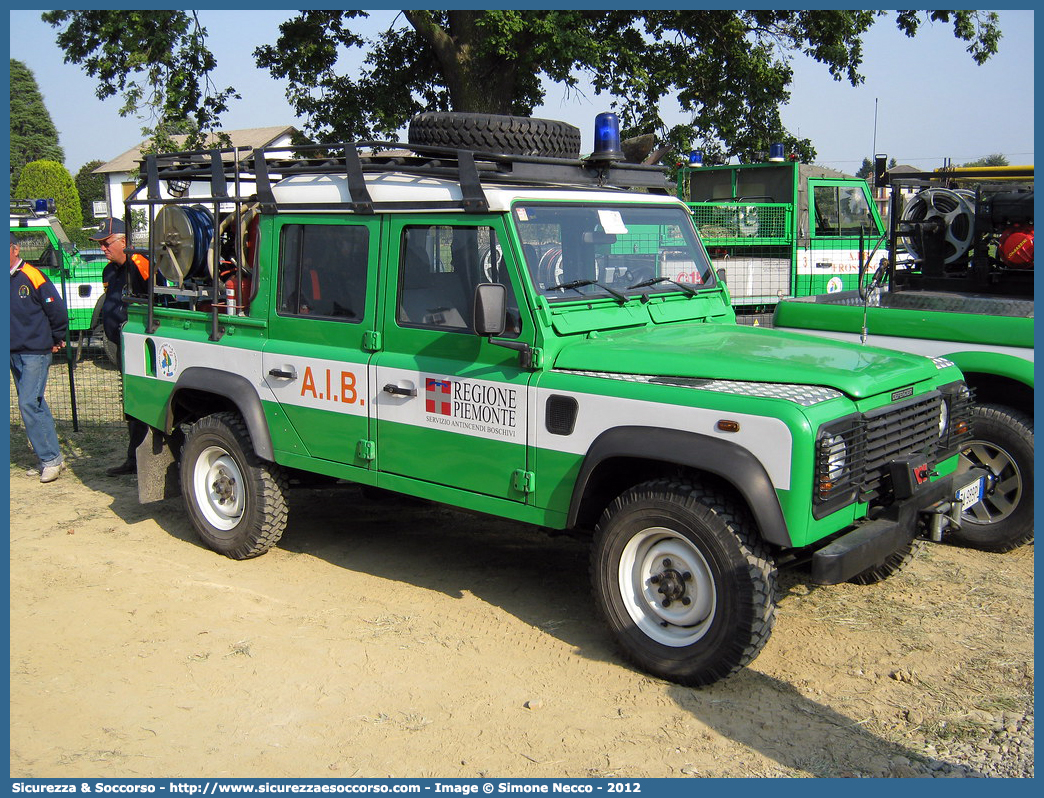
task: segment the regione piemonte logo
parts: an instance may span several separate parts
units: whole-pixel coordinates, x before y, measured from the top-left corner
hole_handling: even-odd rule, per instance
[[[425,390],[426,412],[447,416],[452,415],[452,386],[451,381],[428,377],[426,381]]]

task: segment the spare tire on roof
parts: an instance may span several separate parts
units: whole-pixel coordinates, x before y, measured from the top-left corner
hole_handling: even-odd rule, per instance
[[[408,138],[410,144],[473,150],[483,152],[575,159],[579,157],[581,138],[580,130],[575,126],[555,120],[515,116],[448,112],[426,112],[414,116],[409,125]]]

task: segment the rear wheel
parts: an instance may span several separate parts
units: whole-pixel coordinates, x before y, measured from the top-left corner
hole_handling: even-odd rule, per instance
[[[775,566],[748,513],[721,494],[691,483],[660,480],[633,487],[615,500],[601,518],[592,552],[592,579],[595,597],[614,637],[626,657],[641,668],[657,676],[688,685],[706,685],[729,676],[755,658],[769,638],[775,617]]]
[[[981,405],[974,408],[972,428],[974,439],[961,450],[958,473],[966,473],[974,469],[985,469],[987,474],[985,487],[981,500],[962,513],[961,529],[951,533],[951,539],[961,544],[989,551],[1002,552],[1011,550],[1033,539],[1033,468],[1034,434],[1032,418],[1018,411],[998,405]]]
[[[236,413],[222,412],[202,418],[188,429],[182,451],[180,469],[182,493],[188,512],[201,539],[212,549],[235,559],[244,559],[262,554],[279,540],[287,522],[286,478],[282,468],[256,457],[248,431]]]

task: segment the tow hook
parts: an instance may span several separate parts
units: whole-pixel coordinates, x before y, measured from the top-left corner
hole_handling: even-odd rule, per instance
[[[934,542],[941,542],[945,531],[950,529],[959,530],[961,526],[961,505],[957,502],[948,500],[939,503],[926,511],[930,517],[928,525],[929,539]]]

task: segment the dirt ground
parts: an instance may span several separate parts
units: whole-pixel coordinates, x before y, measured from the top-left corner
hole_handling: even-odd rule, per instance
[[[608,777],[996,775],[1005,762],[1031,776],[1033,673],[1033,546],[997,556],[943,545],[925,546],[908,569],[878,586],[814,587],[804,572],[783,573],[775,634],[754,664],[727,682],[697,691],[636,673],[619,658],[597,619],[589,592],[586,551],[582,541],[436,507],[369,501],[353,489],[302,490],[291,495],[291,523],[278,548],[255,560],[235,562],[200,545],[177,499],[139,506],[134,478],[110,479],[103,470],[119,460],[124,433],[64,438],[71,470],[48,486],[22,474],[32,461],[12,427],[11,484],[11,777]]]

